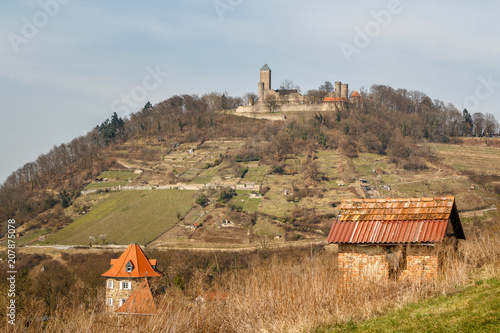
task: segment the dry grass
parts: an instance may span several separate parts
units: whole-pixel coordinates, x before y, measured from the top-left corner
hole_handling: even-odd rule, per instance
[[[439,280],[427,284],[403,282],[343,284],[337,277],[336,256],[325,251],[306,255],[301,258],[291,257],[284,259],[273,258],[267,261],[256,260],[248,269],[227,272],[212,285],[212,289],[227,294],[225,299],[200,303],[193,300],[206,289],[206,277],[211,271],[199,271],[183,292],[173,289],[158,297],[159,313],[155,316],[108,317],[104,312],[104,297],[93,301],[88,308],[68,302],[62,305],[45,324],[46,331],[55,332],[252,332],[289,332],[308,331],[341,322],[354,322],[370,318],[404,306],[420,299],[434,295],[449,295],[457,292],[478,279],[498,278],[500,274],[500,239],[494,235],[476,235],[461,244],[457,253],[448,253]],[[42,323],[33,321],[30,328],[36,331],[41,330]]]

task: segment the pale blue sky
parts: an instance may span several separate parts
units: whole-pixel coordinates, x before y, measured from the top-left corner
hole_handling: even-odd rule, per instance
[[[200,94],[215,91],[239,95],[256,90],[260,66],[267,62],[273,71],[273,86],[277,88],[284,79],[291,79],[305,91],[317,87],[327,80],[349,83],[350,89],[368,88],[373,84],[386,84],[394,87],[421,91],[430,96],[462,107],[467,100],[473,112],[493,113],[500,121],[500,24],[500,2],[482,0],[480,4],[467,1],[300,1],[296,0],[278,1],[244,0],[161,1],[3,0],[0,6],[0,183],[14,170],[57,145],[85,133],[110,116],[116,108],[121,117],[138,109],[129,107],[122,99],[123,95],[136,94],[132,104],[142,106],[149,100],[154,104],[176,94]],[[357,50],[347,59],[340,46],[349,45]],[[370,32],[368,42],[357,37],[358,30]],[[373,13],[391,13],[389,18],[383,15],[379,24]],[[160,72],[155,80],[150,73],[156,70]]]

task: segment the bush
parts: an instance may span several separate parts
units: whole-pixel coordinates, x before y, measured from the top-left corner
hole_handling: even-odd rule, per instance
[[[228,190],[222,190],[219,195],[218,202],[225,203],[227,203],[232,197],[236,195],[235,191],[234,191],[230,189]]]
[[[284,165],[276,165],[272,167],[272,173],[279,174],[283,174],[284,170]]]
[[[174,278],[174,286],[179,289],[184,290],[184,284],[182,276],[178,275],[177,274]]]
[[[428,167],[424,160],[418,157],[414,156],[411,156],[407,161],[403,162],[403,169],[416,171],[428,169]]]
[[[209,200],[208,199],[205,195],[203,195],[199,196],[196,200],[196,204],[201,205],[199,206],[203,207],[207,205]]]

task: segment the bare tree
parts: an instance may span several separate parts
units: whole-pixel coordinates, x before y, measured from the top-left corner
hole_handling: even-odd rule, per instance
[[[474,128],[473,127],[474,136],[479,137],[483,136],[484,132],[485,123],[485,119],[484,115],[480,112],[477,112],[473,114],[472,117]]]
[[[332,92],[334,91],[334,87],[330,81],[325,81],[325,83],[318,88],[318,90],[327,93]]]
[[[498,130],[498,123],[494,116],[494,115],[491,114],[486,112],[484,122],[485,133],[486,135],[490,135],[496,133]]]
[[[265,104],[269,112],[276,112],[280,110],[280,103],[277,97],[273,95],[271,95],[265,98]]]

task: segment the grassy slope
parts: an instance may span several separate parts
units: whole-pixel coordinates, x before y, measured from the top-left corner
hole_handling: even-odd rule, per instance
[[[47,237],[46,242],[60,244],[89,244],[89,236],[97,238],[102,234],[107,234],[107,241],[122,244],[136,243],[145,244],[151,241],[177,222],[177,212],[183,216],[192,208],[194,192],[188,191],[171,190],[153,191],[124,191],[111,194],[109,198],[96,206],[87,214],[79,218],[68,226],[51,236]]]
[[[319,332],[500,332],[500,279],[489,280],[476,282],[476,286],[467,288],[464,292],[451,296],[444,296],[427,299],[394,312],[358,324],[349,323],[325,329],[316,330]]]

